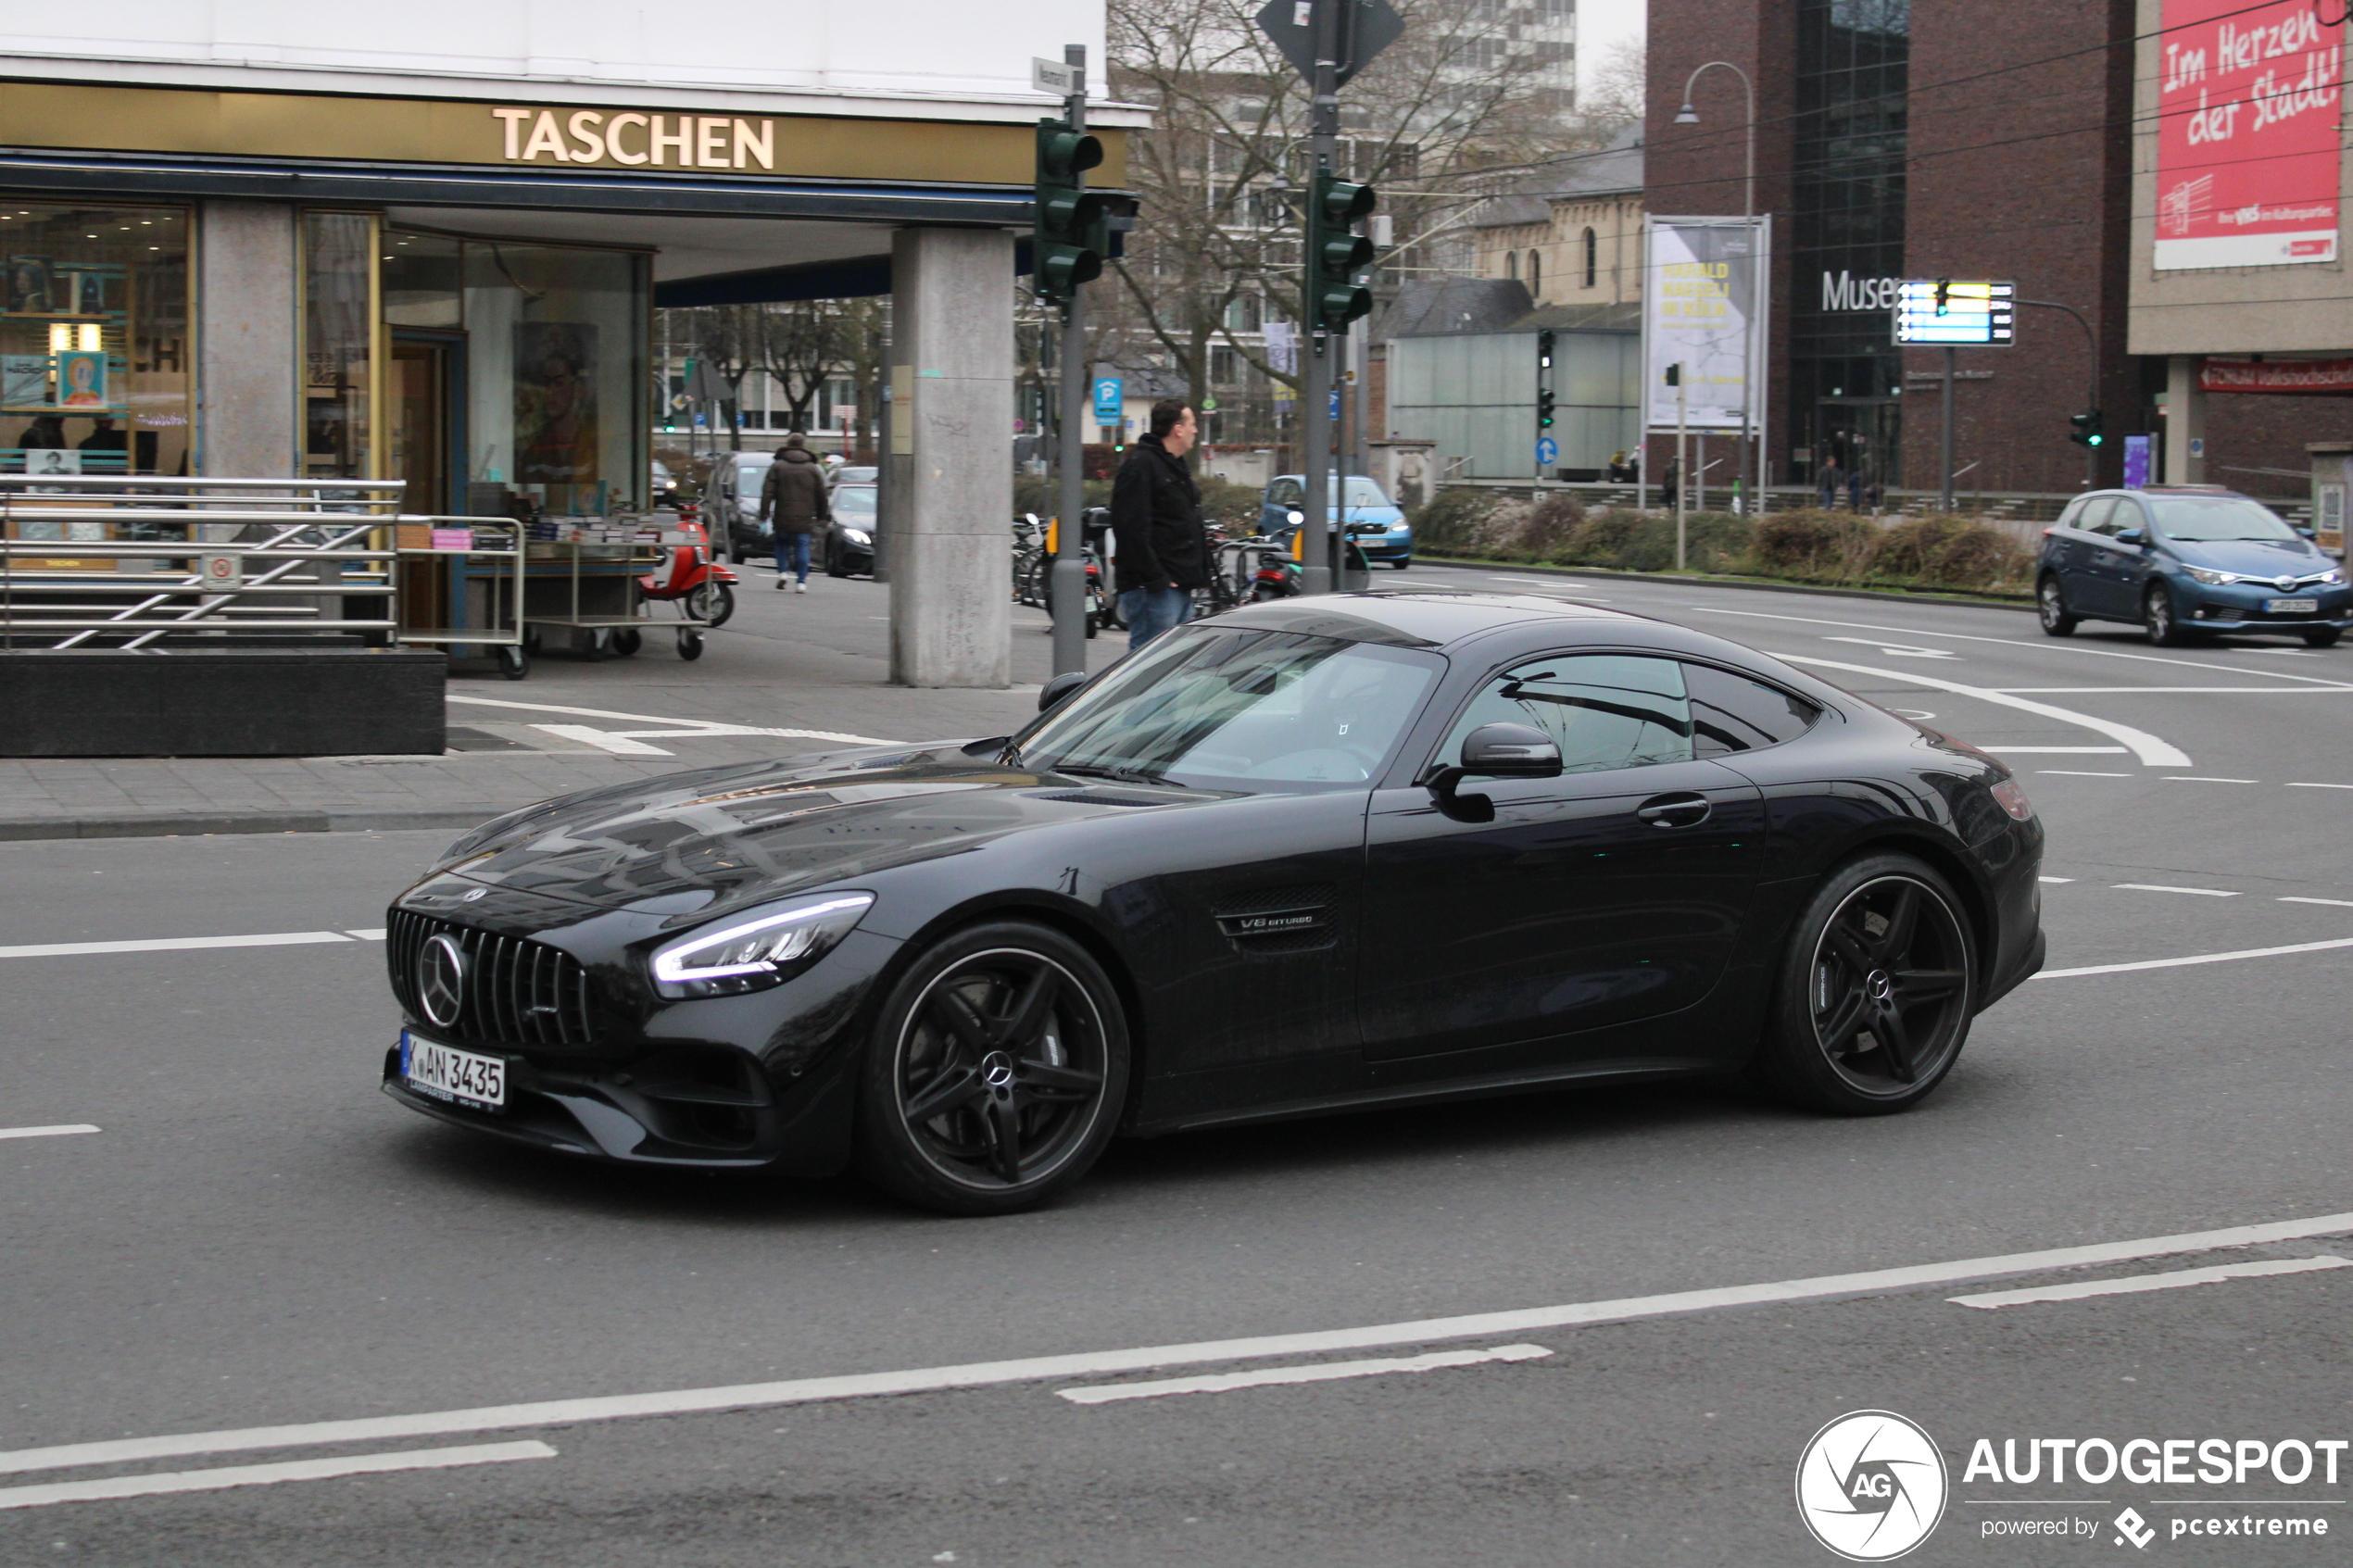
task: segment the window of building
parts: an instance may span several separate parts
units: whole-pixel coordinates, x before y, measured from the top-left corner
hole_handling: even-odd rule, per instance
[[[1596,287],[1598,271],[1598,247],[1597,235],[1594,229],[1588,227],[1583,230],[1581,238],[1582,286],[1589,290]]]
[[[1238,379],[1238,359],[1233,347],[1218,344],[1210,348],[1210,379],[1213,384],[1229,384]]]
[[[182,207],[125,207],[14,201],[0,205],[0,242],[6,245],[6,296],[0,319],[0,471],[184,474],[190,470],[188,214]]]
[[[307,212],[301,218],[301,253],[303,472],[312,478],[376,478],[373,418],[378,270],[377,217],[370,213]]]
[[[1532,249],[1528,253],[1527,267],[1527,277],[1529,294],[1532,298],[1541,296],[1541,260],[1540,252]]]
[[[1507,254],[1505,260],[1507,278],[1516,280],[1520,277],[1518,253],[1515,251]]]

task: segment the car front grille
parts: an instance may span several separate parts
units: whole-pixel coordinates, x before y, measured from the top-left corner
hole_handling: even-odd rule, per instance
[[[585,967],[571,955],[539,942],[491,933],[396,909],[389,914],[387,957],[392,986],[409,1016],[458,1044],[584,1047],[595,1044],[602,1034],[600,1010]],[[418,958],[431,937],[447,935],[455,940],[465,960],[459,1017],[451,1024],[436,1024],[422,1007],[418,988]]]

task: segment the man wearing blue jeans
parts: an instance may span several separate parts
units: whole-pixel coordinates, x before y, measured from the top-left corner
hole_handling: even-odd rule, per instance
[[[831,520],[823,469],[806,448],[804,437],[797,433],[789,435],[771,466],[762,485],[760,512],[762,521],[773,521],[778,574],[775,588],[785,591],[789,577],[793,592],[806,593],[812,535],[818,527]]]
[[[1129,649],[1135,650],[1190,618],[1192,591],[1209,585],[1210,559],[1198,488],[1184,457],[1195,442],[1198,427],[1193,410],[1179,398],[1157,401],[1151,409],[1150,432],[1133,447],[1115,478],[1110,509],[1115,547],[1114,576],[1121,616],[1129,627]]]

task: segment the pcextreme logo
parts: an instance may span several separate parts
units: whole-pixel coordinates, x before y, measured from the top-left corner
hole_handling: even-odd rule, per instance
[[[1796,1475],[1796,1498],[1801,1515],[1810,1532],[1827,1549],[1852,1562],[1879,1562],[1901,1557],[1927,1539],[1941,1520],[1948,1499],[1948,1475],[1941,1449],[1921,1427],[1903,1416],[1881,1411],[1861,1411],[1840,1416],[1818,1431],[1803,1450]]]

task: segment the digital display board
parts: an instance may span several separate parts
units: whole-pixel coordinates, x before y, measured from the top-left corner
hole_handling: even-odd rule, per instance
[[[1959,346],[2005,346],[2012,344],[2015,284],[2005,282],[1935,280],[1907,280],[1902,282],[1894,312],[1894,337],[1895,344]]]

